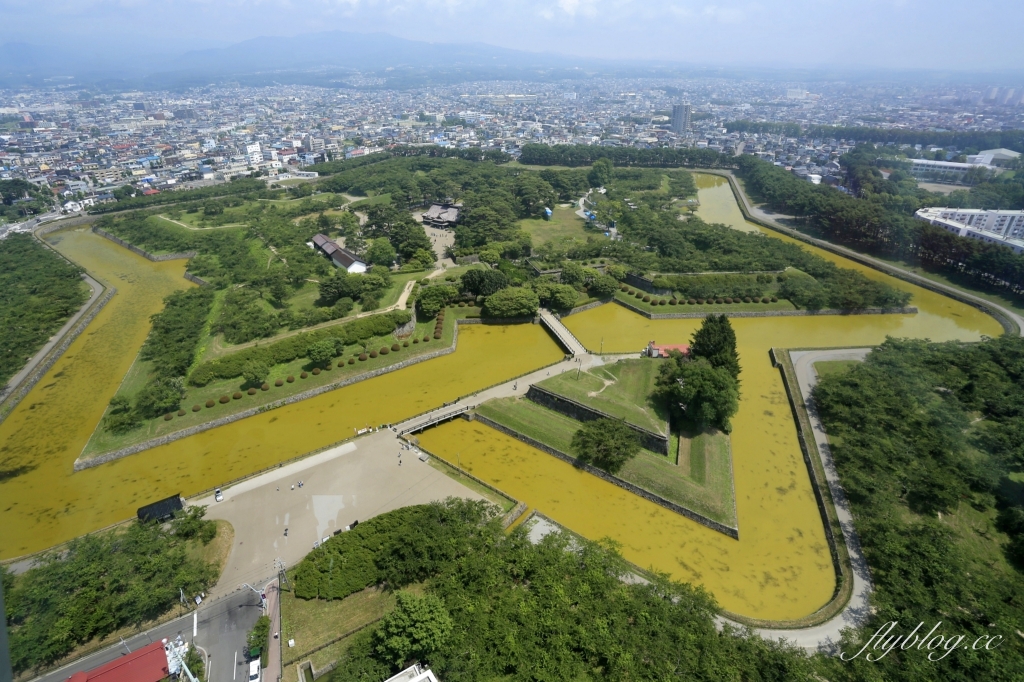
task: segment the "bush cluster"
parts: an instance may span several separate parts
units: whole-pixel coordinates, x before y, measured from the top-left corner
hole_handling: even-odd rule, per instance
[[[387,313],[366,317],[338,326],[304,333],[261,346],[245,349],[224,357],[203,363],[190,374],[189,382],[196,386],[203,386],[216,379],[230,379],[241,376],[245,363],[256,360],[270,366],[286,363],[301,357],[306,357],[309,347],[320,340],[333,340],[336,346],[355,345],[368,339],[390,334],[399,326],[411,320],[411,313],[407,311],[392,311]]]

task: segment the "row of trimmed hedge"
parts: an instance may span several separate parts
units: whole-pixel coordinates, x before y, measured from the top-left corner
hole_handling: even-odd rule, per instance
[[[653,306],[664,305],[701,305],[706,304],[765,303],[777,302],[779,298],[775,296],[732,298],[734,297],[714,298],[707,298],[671,299],[652,296],[643,292],[623,287],[619,290],[625,293]]]
[[[345,345],[354,345],[374,337],[380,337],[394,332],[396,328],[410,321],[411,313],[403,309],[362,318],[345,324],[303,333],[275,342],[246,349],[200,364],[189,377],[189,383],[195,386],[204,386],[216,379],[229,379],[241,376],[246,363],[253,360],[272,366],[285,363],[307,355],[309,347],[316,342],[327,339],[335,340]]]

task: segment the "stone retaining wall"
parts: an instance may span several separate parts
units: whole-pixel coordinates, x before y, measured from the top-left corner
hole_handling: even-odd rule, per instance
[[[121,239],[98,227],[93,226],[92,231],[143,257],[151,261],[158,262],[180,259],[190,259],[198,254],[194,251],[157,255],[152,254],[132,244]]]
[[[868,308],[853,310],[830,309],[812,310],[777,310],[755,311],[741,311],[733,312],[725,310],[718,310],[705,312],[683,313],[652,313],[632,305],[615,297],[614,302],[649,319],[697,319],[706,317],[713,314],[724,314],[731,318],[752,317],[822,316],[835,315],[903,314],[916,314],[920,311],[915,307],[891,308]]]
[[[653,281],[643,277],[628,272],[623,282],[636,288],[641,289],[648,293],[661,296],[670,295],[673,293],[671,289],[658,288],[654,286]]]
[[[580,313],[599,307],[607,303],[609,300],[598,300],[581,306],[575,307],[559,316],[563,318]]]
[[[627,491],[721,533],[738,540],[738,529],[713,520],[678,504],[674,503],[598,468],[582,462],[571,456],[525,435],[504,426],[482,415],[474,414],[472,418],[483,423],[524,443],[554,456],[576,467],[594,475]]]
[[[594,421],[601,419],[612,419],[618,421],[623,421],[621,419],[561,395],[557,394],[533,384],[528,389],[526,397],[542,406],[581,422]],[[627,426],[637,434],[643,447],[653,452],[669,455],[669,441],[667,437],[626,422]]]
[[[183,275],[185,279],[194,283],[200,286],[208,286],[207,282],[199,277],[192,274],[186,271]]]
[[[0,423],[4,420],[64,353],[71,344],[86,328],[117,292],[114,287],[107,287],[106,292],[95,302],[93,306],[64,337],[60,343],[47,356],[24,380],[18,390],[7,397],[0,414]]]
[[[458,335],[458,324],[456,324],[452,342],[449,347],[438,350],[391,365],[343,379],[336,382],[302,392],[265,405],[255,407],[142,442],[137,444],[106,453],[84,460],[80,458],[74,462],[74,471],[80,471],[123,458],[151,448],[157,447],[264,412],[298,402],[327,392],[369,379],[419,363],[452,353],[456,350]]]

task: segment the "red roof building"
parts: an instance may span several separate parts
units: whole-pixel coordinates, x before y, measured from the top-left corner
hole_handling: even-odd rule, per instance
[[[87,672],[78,672],[68,678],[68,682],[159,682],[170,675],[168,663],[163,643],[158,641],[92,670]]]
[[[689,344],[665,345],[657,345],[654,341],[650,341],[647,348],[647,356],[657,358],[670,358],[669,351],[676,351],[685,356],[689,354]]]

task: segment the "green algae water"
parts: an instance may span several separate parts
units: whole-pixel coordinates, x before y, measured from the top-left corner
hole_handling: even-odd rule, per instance
[[[0,483],[0,559],[34,552],[133,516],[140,505],[177,493],[188,495],[352,436],[356,428],[398,421],[471,392],[558,360],[563,353],[539,325],[492,326],[474,325],[460,327],[458,348],[455,353],[255,416],[101,466],[73,473],[73,462],[80,453],[149,331],[149,316],[161,309],[164,295],[190,285],[183,277],[185,260],[154,264],[88,231],[60,232],[53,241],[61,252],[119,290],[117,295],[0,427],[0,460],[5,470],[23,468],[24,473]]]
[[[72,475],[72,465],[141,344],[165,294],[188,285],[181,277],[184,261],[153,264],[87,232],[59,233],[57,248],[99,278],[120,288],[118,295],[0,428],[0,462],[5,470],[24,465],[28,471],[0,483],[0,557],[23,555],[131,516],[140,504],[177,492],[189,494],[347,437],[355,427],[395,421],[558,359],[562,353],[538,325],[462,327],[456,353],[222,427],[106,465]],[[459,458],[472,472],[587,537],[616,539],[629,560],[708,587],[725,609],[751,617],[784,620],[802,617],[820,608],[833,593],[834,579],[828,550],[779,372],[770,366],[768,348],[876,345],[888,336],[973,340],[1002,333],[996,321],[973,308],[812,247],[803,246],[825,258],[913,293],[919,315],[741,318],[734,320],[743,370],[741,402],[732,437],[740,541],[733,540],[650,503],[479,424],[457,421],[422,434],[424,445],[441,456]],[[664,343],[686,342],[700,320],[651,321],[612,303],[565,319],[566,324],[588,348],[637,353],[651,339]],[[702,218],[747,230],[761,229],[744,221],[725,179],[697,174]]]

